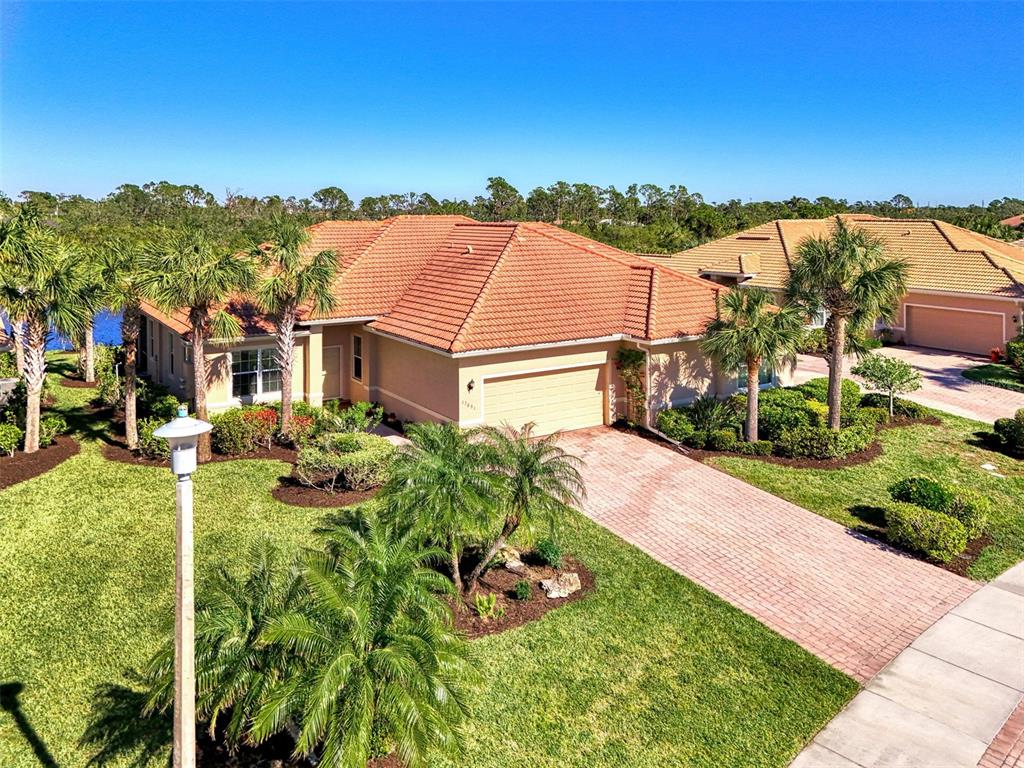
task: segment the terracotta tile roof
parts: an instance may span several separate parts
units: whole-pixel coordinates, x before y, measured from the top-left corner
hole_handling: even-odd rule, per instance
[[[336,305],[329,318],[304,314],[302,319],[378,318],[369,324],[377,330],[452,353],[626,335],[640,339],[659,340],[700,334],[714,314],[720,285],[687,275],[548,224],[523,222],[482,223],[460,216],[400,216],[379,222],[325,222],[310,228],[309,254],[328,249],[338,252],[339,273],[334,290]],[[240,300],[231,305],[249,335],[273,332],[268,321]],[[148,305],[145,311],[182,334],[188,329],[186,312],[180,310],[167,315]]]
[[[722,287],[653,265],[637,257],[546,224],[535,223],[457,224],[448,243],[434,255],[393,310],[370,325],[376,329],[450,352],[461,352],[624,335],[653,340],[700,334],[715,312],[715,298]]]
[[[1018,228],[1024,225],[1024,214],[1021,214],[1012,216],[1000,221],[1001,224],[1014,228]]]
[[[840,218],[880,238],[891,255],[905,259],[908,263],[910,289],[945,291],[1024,298],[1024,254],[1011,244],[936,220],[885,219],[868,215],[844,214]],[[658,264],[667,265],[685,273],[697,275],[721,270],[722,265],[757,266],[749,271],[756,275],[743,284],[778,289],[784,286],[799,244],[807,236],[827,236],[837,220],[833,218],[811,220],[778,220],[675,254],[669,263],[659,258]]]

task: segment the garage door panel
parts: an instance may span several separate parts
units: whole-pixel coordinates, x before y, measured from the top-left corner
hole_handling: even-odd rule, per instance
[[[488,425],[499,426],[505,423],[518,427],[528,422],[535,422],[535,434],[548,434],[554,431],[576,429],[599,425],[604,422],[605,398],[601,366],[564,371],[516,375],[490,379],[484,384],[484,420]]]
[[[991,348],[1003,345],[1003,315],[952,309],[941,307],[907,306],[905,341],[910,345],[979,354],[986,354]]]

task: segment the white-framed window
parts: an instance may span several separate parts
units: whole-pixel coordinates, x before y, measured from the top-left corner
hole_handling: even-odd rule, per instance
[[[259,349],[237,350],[231,353],[232,395],[237,398],[250,397],[281,392],[281,372],[274,348],[261,348]]]
[[[808,326],[812,328],[823,328],[825,325],[829,315],[828,311],[823,308],[812,314],[809,323],[808,321]]]
[[[774,382],[774,369],[763,365],[758,372],[758,379],[759,389],[772,386]],[[746,391],[747,387],[747,370],[744,368],[737,372],[736,381],[738,390]]]
[[[352,338],[352,377],[359,382],[363,381],[363,351],[362,346],[363,340],[361,336],[354,334]]]

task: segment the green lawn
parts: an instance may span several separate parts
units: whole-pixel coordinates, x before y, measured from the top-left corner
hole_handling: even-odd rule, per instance
[[[1019,372],[1010,366],[1005,364],[992,363],[965,369],[962,374],[965,378],[993,386],[1024,393],[1024,379]]]
[[[473,694],[468,753],[458,764],[477,767],[534,766],[784,766],[855,692],[856,683],[780,636],[581,517],[566,537],[567,548],[588,563],[597,576],[597,590],[587,598],[551,613],[536,623],[473,642],[483,675]],[[0,712],[0,766],[15,768],[41,765],[23,733],[30,729],[61,768],[85,766],[91,753],[78,746],[98,685],[131,685],[131,671],[144,662],[173,618],[173,483],[168,470],[114,464],[103,459],[95,442],[87,441],[81,453],[45,475],[0,492],[0,683],[21,683],[19,728],[9,713]],[[300,546],[326,511],[292,508],[274,501],[269,492],[287,466],[273,461],[238,461],[205,466],[196,473],[196,557],[199,591],[212,566],[240,561],[247,539],[265,533],[286,546]],[[72,414],[88,395],[59,388],[60,407]]]
[[[936,412],[943,422],[941,426],[919,425],[882,432],[883,455],[870,462],[837,470],[797,469],[743,458],[722,457],[711,460],[715,466],[741,479],[849,527],[877,527],[881,520],[881,505],[889,500],[887,489],[893,482],[914,475],[924,475],[940,481],[964,484],[988,495],[993,501],[994,511],[987,528],[994,541],[971,567],[970,575],[978,579],[991,579],[1024,557],[1024,462],[984,449],[974,433],[991,429],[990,425]],[[995,464],[1003,478],[997,478],[980,468],[985,463]]]

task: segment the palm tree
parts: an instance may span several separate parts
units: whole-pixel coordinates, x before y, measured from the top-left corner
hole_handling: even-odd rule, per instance
[[[335,300],[331,289],[337,272],[337,257],[334,251],[325,250],[308,257],[305,246],[309,240],[309,233],[293,218],[278,216],[272,220],[270,242],[254,249],[253,255],[263,263],[265,271],[256,288],[255,295],[262,308],[272,316],[277,334],[277,359],[282,375],[281,394],[280,431],[286,438],[290,431],[292,412],[292,373],[294,364],[295,327],[301,308],[308,307],[318,313],[326,313],[333,309]]]
[[[537,525],[543,523],[552,529],[574,508],[578,507],[586,492],[579,469],[581,461],[557,445],[558,433],[539,438],[532,437],[533,423],[518,429],[506,425],[503,429],[487,429],[489,461],[500,477],[501,485],[499,497],[504,514],[503,528],[470,576],[467,587],[469,593],[475,589],[481,575],[508,540],[520,527],[532,534]]]
[[[107,242],[96,254],[95,258],[104,292],[103,303],[112,310],[122,313],[121,329],[122,343],[125,358],[124,371],[124,405],[126,440],[128,448],[133,450],[138,447],[137,411],[136,404],[137,362],[141,317],[141,302],[149,296],[157,275],[146,247],[140,241],[118,238]]]
[[[22,323],[24,351],[24,375],[27,397],[24,451],[31,454],[39,449],[39,433],[42,390],[46,372],[46,345],[51,329],[73,339],[82,330],[88,317],[95,311],[80,268],[78,256],[68,242],[49,230],[32,222],[20,227],[18,232],[8,231],[7,237],[21,239],[19,244],[4,242],[14,256],[6,260],[0,275],[0,303],[15,321]]]
[[[82,278],[81,290],[91,305],[98,306],[102,303],[103,285],[95,252],[79,244],[75,249],[79,255]],[[85,319],[82,329],[74,340],[77,347],[79,356],[78,367],[84,381],[90,383],[95,383],[95,360],[94,313],[90,313]]]
[[[759,373],[763,366],[774,369],[795,359],[796,348],[803,336],[804,314],[795,307],[774,308],[772,293],[762,288],[741,288],[727,292],[719,303],[717,318],[708,323],[701,346],[704,353],[716,360],[724,371],[745,370],[747,383],[746,440],[753,442],[758,441],[758,411]]]
[[[266,646],[261,638],[273,619],[297,608],[302,599],[302,588],[297,569],[283,566],[280,552],[269,540],[261,539],[250,544],[247,554],[245,577],[239,578],[222,568],[212,578],[196,614],[196,634],[197,714],[208,721],[210,734],[214,735],[220,718],[226,718],[223,734],[229,746],[237,746],[243,743],[252,719],[265,701],[268,690],[282,677],[290,662],[290,654],[280,646]],[[174,705],[174,638],[170,637],[148,663],[144,673],[147,690],[146,713],[167,712]]]
[[[330,534],[326,551],[308,554],[303,573],[309,600],[307,606],[272,619],[262,636],[267,644],[293,654],[296,662],[285,676],[276,681],[252,722],[250,738],[259,743],[285,728],[290,719],[298,724],[297,755],[318,754],[321,763],[332,768],[363,768],[372,756],[392,750],[405,766],[425,766],[427,751],[454,754],[462,746],[459,725],[467,712],[461,685],[471,671],[467,645],[452,628],[450,608],[437,594],[452,590],[451,581],[428,565],[444,552],[420,547],[418,529],[382,519],[367,507],[352,524],[339,527]]]
[[[866,333],[879,317],[891,319],[907,289],[907,268],[904,261],[887,257],[882,242],[860,228],[848,226],[839,218],[829,237],[807,237],[797,247],[798,258],[792,267],[788,281],[787,292],[791,302],[810,313],[827,310],[826,331],[829,366],[829,426],[836,431],[840,428],[841,383],[843,374],[843,360],[849,334]]]
[[[392,515],[416,521],[433,541],[447,550],[454,584],[459,593],[463,591],[460,560],[466,538],[481,536],[492,521],[495,511],[495,477],[489,470],[485,446],[452,423],[439,424],[428,422],[410,425],[405,434],[412,443],[399,450],[391,468],[389,478],[382,491]]]
[[[228,312],[224,305],[234,294],[249,291],[254,281],[254,270],[251,260],[219,247],[199,228],[187,227],[169,232],[155,243],[151,252],[155,277],[151,291],[153,298],[167,312],[183,307],[187,310],[190,329],[194,382],[195,411],[199,419],[208,419],[207,400],[208,376],[205,348],[210,338],[231,339],[241,337],[242,330],[238,320]],[[209,432],[200,437],[198,452],[199,462],[208,461],[211,455]]]
[[[11,270],[17,264],[26,262],[29,257],[26,233],[37,221],[34,210],[28,206],[22,206],[16,214],[0,219],[0,268]],[[23,376],[25,371],[24,320],[12,314],[10,308],[0,304],[0,320],[5,318],[10,324],[9,338],[12,344],[15,357],[17,376]]]

